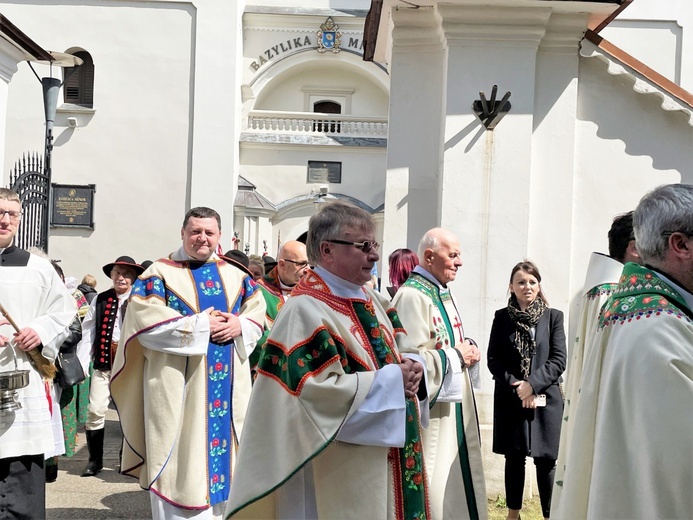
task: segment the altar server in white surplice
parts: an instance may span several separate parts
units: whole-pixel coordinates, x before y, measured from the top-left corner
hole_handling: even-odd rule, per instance
[[[54,361],[60,345],[68,335],[68,327],[77,313],[75,301],[48,260],[32,254],[12,244],[22,217],[22,208],[18,195],[10,190],[0,187],[0,302],[20,329],[17,335],[5,319],[0,322],[0,374],[15,370],[14,353],[18,370],[29,370],[29,385],[16,391],[21,408],[13,412],[0,412],[0,498],[1,518],[45,518],[45,489],[44,454],[52,455],[55,450],[47,385],[30,360],[31,355]]]

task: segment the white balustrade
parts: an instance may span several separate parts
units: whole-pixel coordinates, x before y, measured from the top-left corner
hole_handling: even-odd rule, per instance
[[[329,114],[298,112],[286,112],[257,110],[249,113],[247,124],[247,131],[262,133],[293,133],[317,135],[336,135],[341,136],[386,138],[388,130],[388,118],[355,116],[336,114]]]

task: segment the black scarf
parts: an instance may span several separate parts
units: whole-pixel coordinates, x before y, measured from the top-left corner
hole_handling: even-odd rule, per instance
[[[536,353],[536,340],[532,336],[530,329],[534,326],[536,335],[536,326],[539,320],[548,307],[544,301],[538,297],[523,311],[520,308],[515,295],[511,295],[508,304],[508,311],[511,319],[514,323],[516,328],[516,334],[515,347],[522,358],[521,365],[521,369],[524,379],[527,380],[530,374],[531,362],[532,358]]]

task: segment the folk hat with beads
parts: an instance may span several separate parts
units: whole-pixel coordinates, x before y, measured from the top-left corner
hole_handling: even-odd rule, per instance
[[[137,264],[133,258],[128,256],[120,256],[114,262],[107,264],[103,267],[103,271],[106,276],[110,277],[112,269],[117,265],[127,266],[135,269],[137,276],[143,273],[145,269],[139,264]]]

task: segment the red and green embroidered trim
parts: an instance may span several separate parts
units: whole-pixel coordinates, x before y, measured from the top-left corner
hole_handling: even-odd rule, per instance
[[[423,454],[423,449],[420,434],[418,408],[414,400],[408,399],[406,403],[407,420],[406,427],[406,439],[404,448],[394,448],[390,450],[389,461],[392,467],[396,494],[395,500],[396,518],[404,520],[424,520],[431,518],[428,494],[428,480],[426,475]]]
[[[625,266],[617,288],[602,308],[599,321],[600,328],[618,323],[623,324],[664,314],[675,315],[679,318],[685,317],[689,321],[691,321],[687,311],[688,307],[679,293],[664,280],[660,278],[651,270],[633,263],[629,263]]]
[[[610,295],[617,289],[618,285],[617,283],[606,283],[594,287],[585,294],[586,298],[590,300]]]
[[[352,355],[341,340],[332,336],[325,327],[316,330],[309,339],[288,351],[279,344],[270,339],[265,345],[258,362],[257,372],[273,378],[285,387],[288,392],[294,395],[299,395],[306,380],[310,377],[316,375],[335,363],[339,363],[343,372],[348,374],[358,372],[372,370]]]

